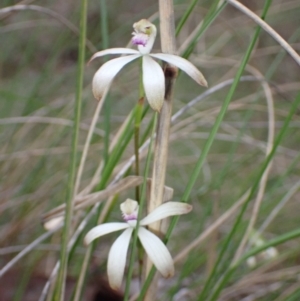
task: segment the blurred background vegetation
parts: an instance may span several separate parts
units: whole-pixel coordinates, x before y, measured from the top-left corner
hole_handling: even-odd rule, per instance
[[[64,202],[67,183],[76,78],[80,11],[79,1],[23,1],[1,0],[0,9],[17,4],[32,4],[40,6],[41,10],[23,9],[0,14],[0,174],[0,269],[30,243],[45,232],[41,222],[42,214]],[[258,80],[240,82],[189,200],[194,207],[193,212],[181,218],[169,246],[174,257],[195,239],[227,210],[231,208],[253,183],[265,158],[270,132],[270,107],[266,100],[266,89],[271,89],[275,135],[279,132],[300,87],[299,67],[266,32],[262,31],[243,75],[267,79],[267,88]],[[210,88],[234,77],[256,28],[255,22],[228,4],[196,43],[189,42],[212,5],[212,1],[198,0],[177,38],[178,54],[187,56],[205,75]],[[278,212],[261,233],[262,240],[266,241],[299,227],[299,183],[300,111],[293,117],[277,151],[263,191],[262,204],[254,227],[257,231],[279,203]],[[276,255],[266,258],[260,254],[253,265],[242,264],[218,299],[243,301],[260,300],[300,300],[300,277],[299,239],[288,241],[276,247]],[[179,201],[230,86],[227,85],[196,104],[177,119],[172,128],[166,184],[174,188],[174,200]],[[88,3],[86,61],[106,44],[110,47],[126,47],[131,38],[132,24],[142,18],[151,18],[158,26],[157,1],[111,0],[105,2],[108,34],[103,36],[103,16],[101,10],[104,1],[96,0]],[[209,237],[176,263],[176,276],[169,280],[161,280],[159,291],[161,300],[197,300],[203,284],[211,270],[237,213],[231,214]],[[106,135],[111,141],[137,101],[139,80],[137,64],[132,64],[123,69],[113,83],[106,109],[99,118],[84,171],[81,189],[90,181],[103,155]],[[0,278],[0,300],[37,300],[59,255],[60,233],[40,244]],[[274,0],[265,19],[298,53],[300,48],[300,4],[298,0]],[[85,68],[82,115],[80,126],[79,154],[82,149],[96,104],[91,91],[92,76],[105,59],[98,59]],[[108,236],[95,250],[87,281],[86,300],[91,300],[99,277],[105,277],[105,261],[113,236]],[[180,74],[175,87],[174,113],[205,91],[184,74]],[[85,248],[80,237],[71,255],[69,266],[68,289],[69,297],[79,273]],[[232,259],[251,216],[255,197],[252,198],[235,237],[231,240],[224,261]],[[175,0],[174,5],[177,25],[192,1]],[[261,13],[264,1],[256,0],[240,1],[257,14]],[[133,141],[128,145],[119,162],[125,162],[133,153]],[[142,135],[153,117],[150,109],[143,119]],[[120,219],[118,205],[112,211],[110,220]],[[160,52],[159,35],[153,52]],[[126,192],[118,197],[121,200],[134,192]]]

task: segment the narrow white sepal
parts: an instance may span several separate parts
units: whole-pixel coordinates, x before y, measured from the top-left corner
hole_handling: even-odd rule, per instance
[[[110,233],[128,228],[130,226],[126,223],[105,223],[107,224],[102,224],[95,227],[90,230],[86,235],[84,239],[84,243],[87,245],[93,241],[95,239],[99,237]]]
[[[151,56],[159,59],[176,66],[177,67],[182,70],[186,73],[199,84],[203,86],[208,87],[207,82],[202,73],[191,63],[187,60],[183,58],[176,55],[160,53],[156,54],[150,54]]]
[[[133,228],[128,228],[119,236],[113,244],[111,248],[109,253],[107,267],[108,279],[110,286],[114,289],[120,289],[121,286],[125,268],[127,253],[130,240],[132,234]]]
[[[134,55],[132,55],[113,59],[107,62],[101,66],[94,76],[92,85],[94,97],[99,101],[100,101],[104,93],[105,89],[108,89],[110,85],[114,78],[121,69],[127,64],[132,61],[136,59],[141,56],[138,54]]]
[[[89,61],[89,63],[96,58],[104,56],[110,54],[112,55],[117,54],[139,54],[139,51],[133,49],[125,48],[109,48],[111,49],[106,49],[95,53],[91,58]]]
[[[165,78],[161,66],[156,62],[148,55],[143,55],[143,83],[146,96],[151,107],[156,111],[160,111],[163,104],[165,91]]]
[[[173,260],[170,253],[167,248],[159,238],[151,232],[142,227],[140,227],[138,231],[138,236],[147,254],[157,269],[165,278],[172,277],[174,274],[174,265]]]
[[[165,218],[171,216],[186,214],[192,210],[192,206],[188,204],[180,202],[166,202],[168,203],[163,203],[163,204],[156,208],[140,221],[140,225],[143,226],[148,225],[157,221]]]

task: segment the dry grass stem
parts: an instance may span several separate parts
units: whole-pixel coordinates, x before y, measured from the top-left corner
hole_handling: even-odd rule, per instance
[[[59,230],[62,226],[58,226],[58,227],[43,234],[25,247],[22,251],[4,266],[0,271],[0,278],[10,269],[21,259],[30,252],[34,249],[42,242],[48,238],[54,233]]]
[[[74,200],[74,211],[88,207],[89,207],[97,203],[107,199],[112,196],[120,193],[130,188],[135,187],[139,185],[143,182],[143,178],[135,176],[129,176],[113,184],[112,184],[105,189],[91,194],[77,196]],[[65,203],[49,211],[43,215],[43,221],[48,221],[55,217],[59,216],[63,216],[65,211]]]
[[[282,48],[286,50],[289,54],[296,62],[300,67],[300,57],[295,51],[277,32],[258,16],[241,3],[235,0],[225,0],[229,3],[245,14],[249,17],[260,26],[265,31],[277,41],[282,47]]]
[[[74,124],[72,120],[70,120],[62,118],[43,116],[22,116],[18,117],[4,118],[0,119],[0,124],[4,125],[7,124],[28,123],[39,123],[59,125],[73,127]],[[94,131],[95,134],[101,136],[102,138],[105,134],[103,130],[95,128]],[[80,125],[80,129],[85,130],[89,130],[90,126],[88,124],[82,123]]]
[[[41,6],[33,5],[18,4],[16,5],[3,8],[0,9],[0,16],[3,15],[16,11],[19,11],[30,10],[45,14],[55,19],[65,26],[78,36],[79,36],[79,31],[77,27],[71,22],[58,13],[50,9]],[[92,53],[97,51],[97,49],[87,38],[86,43],[86,45],[88,48]]]
[[[291,200],[291,198],[297,193],[300,188],[300,181],[298,181],[290,188],[281,200],[273,209],[260,227],[257,232],[257,236],[261,235],[271,223],[284,207],[287,203],[287,202]]]
[[[234,215],[237,210],[246,201],[250,193],[249,189],[240,199],[236,201],[234,205],[224,213],[211,225],[205,230],[196,238],[195,238],[193,242],[188,245],[174,257],[174,262],[177,263],[185,259],[187,255],[203,241],[213,233],[226,221]]]
[[[177,74],[177,68],[176,68],[167,64],[164,66],[165,80],[165,98],[163,106],[159,116],[153,161],[152,184],[151,183],[150,199],[147,208],[148,212],[152,211],[157,207],[162,204],[165,181],[166,170],[168,155],[168,150],[170,127],[171,123],[173,95],[172,94],[175,81]],[[162,53],[176,54],[175,30],[173,0],[159,0],[160,32]],[[156,299],[157,287],[156,281],[154,279],[145,297],[145,301],[151,301]],[[154,232],[160,232],[161,222],[156,222],[150,225],[149,229]],[[145,275],[147,276],[152,266],[152,262],[147,258],[145,266]]]
[[[98,101],[97,104],[95,112],[93,116],[91,124],[88,133],[84,146],[83,152],[81,156],[80,162],[77,173],[74,188],[74,195],[76,199],[76,197],[78,193],[83,171],[87,156],[91,141],[97,121],[99,117],[101,110],[106,99],[106,96],[108,92],[108,90],[106,90],[103,95],[101,101]]]
[[[249,240],[251,232],[252,232],[259,213],[259,211],[263,198],[268,178],[269,173],[271,169],[272,163],[273,161],[271,160],[265,171],[262,176],[259,186],[257,196],[254,205],[251,217],[246,231],[244,235],[236,253],[233,260],[233,263],[237,262],[237,261],[242,255],[247,242]],[[274,103],[272,94],[271,90],[269,86],[266,82],[262,82],[263,88],[265,93],[268,111],[268,134],[266,150],[266,158],[272,150],[274,142],[275,128],[275,122]],[[257,76],[262,76],[256,69]]]

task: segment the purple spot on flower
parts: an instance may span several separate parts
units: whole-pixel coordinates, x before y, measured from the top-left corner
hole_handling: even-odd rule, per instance
[[[146,46],[147,43],[149,38],[148,35],[141,33],[133,33],[132,43],[135,45],[139,45]]]
[[[137,220],[137,213],[135,212],[131,214],[122,214],[123,216],[124,221],[127,221],[125,222],[132,220]]]

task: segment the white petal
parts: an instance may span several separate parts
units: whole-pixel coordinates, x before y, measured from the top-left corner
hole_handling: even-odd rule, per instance
[[[146,96],[151,107],[155,110],[159,112],[163,104],[165,91],[165,78],[161,66],[150,57],[147,55],[143,55],[143,83],[145,91]]]
[[[102,224],[95,227],[90,230],[86,235],[84,239],[84,241],[86,245],[90,243],[95,239],[101,236],[120,230],[128,228],[130,226],[126,223],[105,223],[107,224]]]
[[[139,54],[139,51],[127,48],[111,48],[109,49],[103,50],[95,53],[91,58],[89,62],[89,63],[96,58],[109,54]]]
[[[170,253],[166,247],[160,239],[151,232],[142,227],[140,227],[138,231],[138,236],[144,248],[150,259],[153,263],[157,269],[165,278],[172,277],[174,274],[174,265],[173,260]]]
[[[170,216],[185,214],[191,211],[192,210],[192,206],[188,204],[180,202],[168,202],[163,204],[156,208],[140,221],[140,225],[145,226],[143,225],[148,225],[152,223]]]
[[[129,55],[131,56],[127,56],[113,59],[103,64],[95,74],[93,80],[93,93],[95,98],[100,101],[103,95],[105,90],[108,89],[112,81],[118,72],[127,64],[135,59],[136,59],[141,56],[139,55]]]
[[[176,55],[159,53],[157,54],[151,54],[151,56],[159,59],[176,66],[180,69],[184,71],[186,73],[199,84],[203,86],[207,87],[207,82],[202,73],[191,63],[187,60],[183,58]]]
[[[108,258],[107,268],[108,278],[110,286],[114,289],[120,289],[124,273],[128,248],[133,228],[129,228],[124,231],[117,239],[113,244],[110,250]]]

